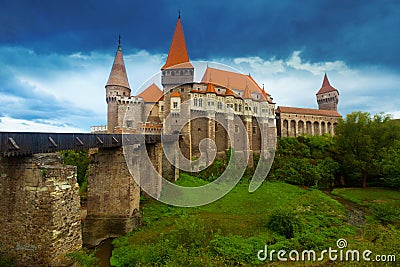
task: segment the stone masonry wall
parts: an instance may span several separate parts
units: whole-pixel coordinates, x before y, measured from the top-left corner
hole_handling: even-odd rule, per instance
[[[135,227],[140,226],[140,215],[139,211],[140,193],[140,188],[131,175],[125,160],[122,148],[110,148],[106,149],[99,149],[97,153],[92,155],[89,168],[87,211],[87,216],[85,220],[83,236],[83,240],[85,244],[94,246],[99,244],[101,241],[111,237],[116,237],[128,233]]]
[[[68,253],[78,250],[82,247],[80,213],[80,201],[78,193],[79,189],[76,178],[76,167],[62,165],[59,154],[53,153],[51,154],[38,154],[27,157],[0,158],[0,250],[0,254],[4,257],[14,257],[14,266],[63,266],[69,262],[63,257]]]

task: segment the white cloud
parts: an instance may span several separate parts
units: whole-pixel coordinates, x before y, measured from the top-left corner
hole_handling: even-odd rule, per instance
[[[0,84],[0,97],[7,100],[0,107],[0,130],[15,131],[25,130],[30,131],[89,131],[91,125],[104,125],[106,121],[105,87],[115,55],[96,52],[86,54],[78,53],[67,55],[52,54],[48,55],[38,55],[29,49],[0,47],[0,63],[3,67],[0,71],[0,76],[4,77],[13,76],[10,80],[12,90],[4,91]],[[272,96],[277,105],[316,108],[315,94],[321,86],[324,72],[327,72],[331,84],[339,90],[340,94],[339,110],[343,115],[357,109],[374,113],[386,111],[400,118],[400,93],[397,88],[400,83],[400,74],[378,67],[350,68],[344,61],[320,62],[311,62],[301,57],[301,51],[294,51],[288,59],[264,58],[257,56],[233,58],[214,58],[210,66],[223,66],[214,62],[225,64],[224,69],[234,69],[251,74],[260,85],[265,83],[265,88]],[[129,80],[134,96],[153,82],[160,84],[160,69],[166,58],[166,54],[151,54],[144,50],[133,52],[123,51]],[[49,105],[48,113],[52,115],[46,117],[47,121],[29,120],[31,113],[38,113],[26,104],[36,101],[40,104],[49,101],[55,101],[54,105]],[[206,63],[195,63],[195,80],[201,80]]]
[[[46,120],[32,121],[28,120],[18,119],[7,117],[0,117],[0,131],[9,132],[47,132],[70,133],[74,133],[85,132],[84,130],[70,126],[66,124],[61,123],[57,121]]]
[[[326,72],[335,71],[339,71],[344,72],[349,70],[345,63],[343,61],[323,62],[312,63],[308,62],[303,62],[303,59],[300,57],[301,51],[294,51],[291,56],[285,63],[286,65],[291,67],[294,69],[298,70],[302,70],[310,72],[315,75],[322,75]]]
[[[236,64],[239,65],[242,63],[246,63],[252,68],[254,72],[259,73],[264,73],[266,72],[270,74],[281,73],[285,72],[286,71],[286,67],[284,65],[284,61],[282,60],[277,60],[274,58],[270,58],[272,59],[265,60],[259,57],[239,57],[241,58],[236,58],[232,61]]]

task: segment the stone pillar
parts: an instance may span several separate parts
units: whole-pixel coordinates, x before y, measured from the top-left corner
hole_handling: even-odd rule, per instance
[[[141,224],[141,218],[139,213],[140,193],[140,187],[135,181],[132,175],[140,177],[140,154],[133,155],[131,165],[133,170],[138,170],[131,174],[126,163],[122,147],[117,148],[99,149],[98,153],[91,155],[88,184],[87,216],[84,223],[83,240],[84,244],[93,246],[98,245],[101,241],[111,237],[117,237],[125,234]]]
[[[247,135],[248,149],[249,147],[248,154],[248,167],[253,167],[254,164],[253,159],[253,155],[252,138],[253,134],[252,133],[252,117],[250,116],[245,116],[245,124]]]
[[[214,114],[209,114],[208,123],[208,138],[214,141],[215,143],[215,112],[212,113]],[[212,156],[216,153],[215,149],[211,146],[212,142],[208,142],[207,149],[207,163],[211,163],[213,160]]]
[[[227,132],[226,145],[226,150],[229,150],[231,147],[233,150],[234,145],[235,135],[235,127],[232,114],[227,114],[226,121]]]
[[[79,188],[76,178],[76,167],[68,166],[63,166],[60,155],[55,153],[37,154],[25,157],[0,158],[0,256],[5,258],[9,257],[14,259],[14,266],[62,266],[68,264],[69,260],[63,257],[67,254],[78,250],[82,247],[81,228]]]
[[[140,182],[143,190],[145,188],[150,195],[158,199],[160,197],[161,189],[161,178],[157,177],[157,173],[161,175],[162,171],[162,155],[163,157],[162,144],[160,143],[153,144],[149,144],[145,146],[147,151],[141,150],[136,153],[141,153],[140,160],[141,160],[140,167]],[[149,158],[152,166],[149,165]]]

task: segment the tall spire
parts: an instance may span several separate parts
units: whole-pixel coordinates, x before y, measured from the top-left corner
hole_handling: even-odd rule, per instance
[[[207,83],[206,93],[212,93],[216,94],[215,88],[212,82],[211,74],[210,72],[210,76],[208,84]]]
[[[173,67],[180,64],[187,63],[185,64],[177,67],[189,68],[193,68],[193,67],[190,63],[185,41],[184,34],[181,22],[180,14],[179,10],[178,19],[175,30],[170,47],[169,53],[165,65],[160,69],[164,69]]]
[[[248,87],[247,80],[246,81],[246,85],[243,96],[244,99],[252,99],[252,97],[250,91]]]
[[[130,91],[130,88],[126,71],[122,53],[122,49],[120,43],[120,35],[119,37],[118,44],[118,48],[116,54],[107,84],[105,85],[108,86],[121,86],[129,89]]]
[[[331,86],[326,73],[325,73],[323,81],[322,86],[317,93],[318,94],[320,94],[334,91],[338,91],[337,89],[332,86]]]

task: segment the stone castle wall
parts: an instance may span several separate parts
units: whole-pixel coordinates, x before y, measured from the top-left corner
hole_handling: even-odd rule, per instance
[[[59,154],[38,154],[27,157],[0,158],[0,223],[1,227],[0,234],[0,255],[7,257],[13,257],[15,266],[61,266],[67,263],[64,258],[66,254],[80,249],[82,245],[81,232],[79,187],[76,178],[76,167],[68,166],[63,166]]]

